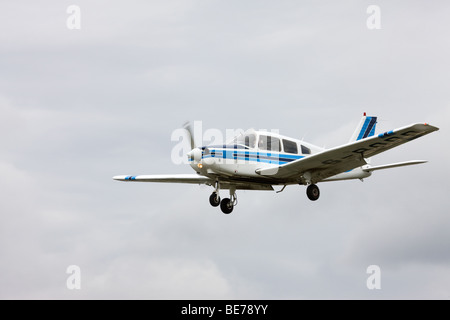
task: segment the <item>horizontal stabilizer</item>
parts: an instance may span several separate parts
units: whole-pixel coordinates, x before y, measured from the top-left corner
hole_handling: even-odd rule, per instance
[[[371,172],[373,171],[387,169],[405,166],[420,164],[428,162],[425,160],[414,160],[410,161],[402,162],[390,164],[377,166],[367,167],[369,168],[364,168],[363,171],[367,172]]]

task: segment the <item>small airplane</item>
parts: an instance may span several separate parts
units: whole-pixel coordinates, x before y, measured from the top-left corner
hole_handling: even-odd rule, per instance
[[[291,138],[272,132],[248,130],[224,145],[195,146],[193,132],[190,123],[184,126],[189,137],[192,150],[187,154],[190,165],[196,173],[192,174],[148,175],[122,175],[113,177],[114,180],[130,182],[152,182],[204,184],[215,188],[209,199],[210,204],[215,207],[220,206],[223,213],[229,214],[237,204],[236,190],[274,190],[273,186],[283,186],[278,192],[282,192],[287,185],[307,185],[306,193],[308,198],[313,201],[319,199],[320,193],[317,182],[359,179],[370,177],[373,171],[425,163],[425,160],[416,160],[376,166],[370,166],[369,158],[388,150],[438,130],[438,128],[426,123],[417,123],[375,135],[377,117],[364,115],[348,143],[329,149],[322,148],[303,141]],[[230,197],[220,200],[220,189],[228,189]]]

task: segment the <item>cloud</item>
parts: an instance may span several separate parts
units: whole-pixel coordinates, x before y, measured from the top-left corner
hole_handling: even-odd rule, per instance
[[[286,1],[243,4],[239,2],[157,1],[133,1],[126,4],[115,1],[78,1],[82,12],[81,31],[66,29],[67,4],[50,1],[36,4],[7,3],[8,16],[0,21],[1,33],[0,113],[2,117],[0,164],[0,214],[1,246],[0,286],[2,298],[169,298],[223,299],[368,298],[448,298],[448,198],[448,132],[449,107],[447,59],[450,47],[445,32],[449,7],[445,5],[422,6],[421,2],[381,3],[382,30],[375,31],[366,29],[367,6],[358,2],[303,4]],[[290,186],[282,193],[241,191],[235,212],[226,216],[207,202],[212,188],[184,185],[119,183],[110,178],[118,174],[190,173],[192,168],[171,163],[171,132],[187,120],[203,120],[203,129],[276,128],[283,134],[330,147],[347,142],[364,111],[379,117],[378,130],[386,131],[414,122],[429,122],[442,130],[373,158],[374,165],[412,159],[429,159],[429,164],[376,172],[364,182],[352,181],[321,184],[321,199],[314,203],[307,200],[303,186]],[[376,292],[366,289],[366,267],[378,263],[382,271],[382,291]],[[66,289],[66,266],[79,264],[82,274],[80,291]]]
[[[85,289],[91,295],[99,297],[108,296],[117,298],[136,299],[202,299],[206,297],[213,299],[228,299],[232,296],[231,287],[228,280],[224,278],[220,271],[214,263],[209,261],[178,259],[159,257],[153,258],[131,257],[127,255],[126,259],[119,259],[109,264],[106,270],[99,270],[100,274],[86,276],[89,287]]]

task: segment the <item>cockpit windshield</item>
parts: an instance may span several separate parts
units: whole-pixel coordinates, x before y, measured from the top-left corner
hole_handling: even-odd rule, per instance
[[[255,148],[256,144],[256,135],[254,134],[242,134],[238,136],[233,140],[233,144],[242,145],[244,145],[250,148]]]

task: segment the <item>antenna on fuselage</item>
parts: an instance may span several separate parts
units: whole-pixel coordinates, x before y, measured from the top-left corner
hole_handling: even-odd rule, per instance
[[[304,141],[305,137],[307,136],[308,132],[307,132],[302,136],[301,141]]]

